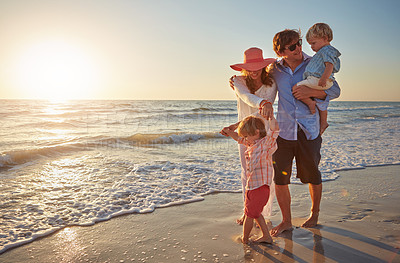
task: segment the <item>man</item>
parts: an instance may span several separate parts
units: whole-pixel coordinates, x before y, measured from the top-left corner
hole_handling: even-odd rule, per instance
[[[320,151],[322,140],[320,134],[320,127],[318,111],[313,115],[307,106],[299,100],[313,96],[317,101],[317,106],[322,110],[326,110],[329,100],[339,97],[340,89],[336,81],[330,89],[324,91],[312,89],[305,86],[294,86],[298,82],[303,80],[303,74],[308,63],[311,58],[302,52],[300,33],[295,30],[284,30],[275,35],[273,41],[273,48],[279,58],[272,68],[271,72],[277,85],[279,100],[277,118],[281,130],[277,140],[278,148],[273,157],[274,162],[276,195],[282,214],[282,222],[271,230],[271,235],[276,236],[284,231],[292,229],[291,204],[291,198],[288,185],[291,178],[293,158],[296,158],[297,176],[304,183],[308,183],[312,203],[310,216],[302,225],[302,227],[313,227],[317,225],[322,194],[321,172],[317,169],[320,161]],[[271,116],[273,113],[272,104],[264,102],[262,111],[264,115]]]
[[[304,86],[295,86],[296,83],[302,80],[304,71],[311,57],[302,52],[300,33],[294,30],[285,30],[277,33],[274,37],[273,45],[274,50],[280,59],[275,64],[272,70],[272,73],[277,84],[279,97],[277,118],[281,131],[277,141],[278,145],[278,149],[274,155],[275,171],[276,197],[282,213],[282,222],[271,231],[272,236],[276,236],[284,231],[292,228],[291,215],[291,198],[288,185],[290,182],[293,158],[296,158],[297,175],[303,183],[308,183],[312,203],[310,216],[302,225],[302,227],[313,227],[317,225],[320,207],[322,192],[321,174],[318,167],[320,160],[320,151],[322,140],[320,135],[319,118],[318,112],[312,115],[307,106],[299,100],[308,97],[313,97],[319,100],[317,104],[320,108],[326,109],[329,100],[336,98],[340,95],[340,89],[336,82],[331,88],[325,91],[311,89]],[[272,113],[272,105],[267,103],[266,105]]]

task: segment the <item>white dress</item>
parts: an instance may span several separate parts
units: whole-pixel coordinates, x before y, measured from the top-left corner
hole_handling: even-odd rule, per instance
[[[277,92],[277,88],[275,82],[270,86],[262,85],[254,94],[250,93],[249,89],[247,88],[245,80],[243,76],[239,76],[234,79],[234,89],[236,94],[237,100],[238,121],[240,121],[246,117],[253,114],[258,112],[260,103],[265,99],[273,104],[275,100]],[[245,154],[246,146],[239,144],[239,154],[242,168],[241,173],[243,200],[245,199],[245,188],[247,180],[245,170],[246,172],[246,165]],[[275,185],[272,181],[270,188],[270,196],[267,204],[264,209],[263,214],[265,216],[271,215],[272,208],[272,204],[275,194]],[[266,130],[270,129],[267,122],[266,124]]]

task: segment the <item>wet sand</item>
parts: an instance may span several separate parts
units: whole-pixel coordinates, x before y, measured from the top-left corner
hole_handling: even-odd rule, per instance
[[[307,185],[291,185],[292,201],[292,213],[295,228],[291,231],[287,231],[275,238],[273,245],[261,244],[242,245],[239,241],[242,229],[233,222],[241,214],[242,208],[241,194],[225,193],[205,196],[204,201],[172,207],[157,209],[153,213],[124,215],[89,227],[68,227],[49,236],[6,252],[0,255],[0,262],[225,262],[400,262],[400,166],[394,165],[339,172],[340,179],[323,183],[323,196],[319,223],[318,227],[306,229],[299,227],[309,214],[310,204]],[[275,201],[274,214],[270,219],[273,226],[279,224],[281,216]],[[257,228],[252,234],[259,233]]]

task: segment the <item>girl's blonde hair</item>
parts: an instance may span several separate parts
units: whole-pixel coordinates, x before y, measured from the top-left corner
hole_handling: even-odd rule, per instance
[[[256,134],[256,130],[258,129],[260,134],[260,138],[262,138],[266,136],[266,131],[264,121],[260,118],[253,116],[249,116],[247,117],[241,121],[238,127],[238,133],[240,137],[257,135]]]
[[[306,35],[307,42],[311,38],[322,38],[327,37],[328,42],[332,41],[333,37],[333,33],[332,30],[328,24],[322,23],[317,23],[310,27]]]

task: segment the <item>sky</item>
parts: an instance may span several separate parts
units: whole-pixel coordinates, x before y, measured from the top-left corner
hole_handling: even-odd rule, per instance
[[[235,96],[228,83],[229,76],[240,73],[232,70],[229,65],[243,62],[243,51],[250,47],[258,47],[264,50],[264,57],[277,57],[272,48],[273,35],[285,29],[300,29],[304,36],[313,23],[322,22],[330,25],[335,35],[331,44],[341,52],[341,70],[335,76],[342,90],[339,100],[348,101],[400,101],[400,93],[398,77],[400,72],[400,15],[400,1],[394,0],[338,0],[327,3],[323,1],[274,1],[260,0],[248,1],[226,0],[107,0],[0,0],[0,99],[84,99],[175,100],[234,100]],[[314,54],[307,42],[303,40],[303,51],[310,55]]]

